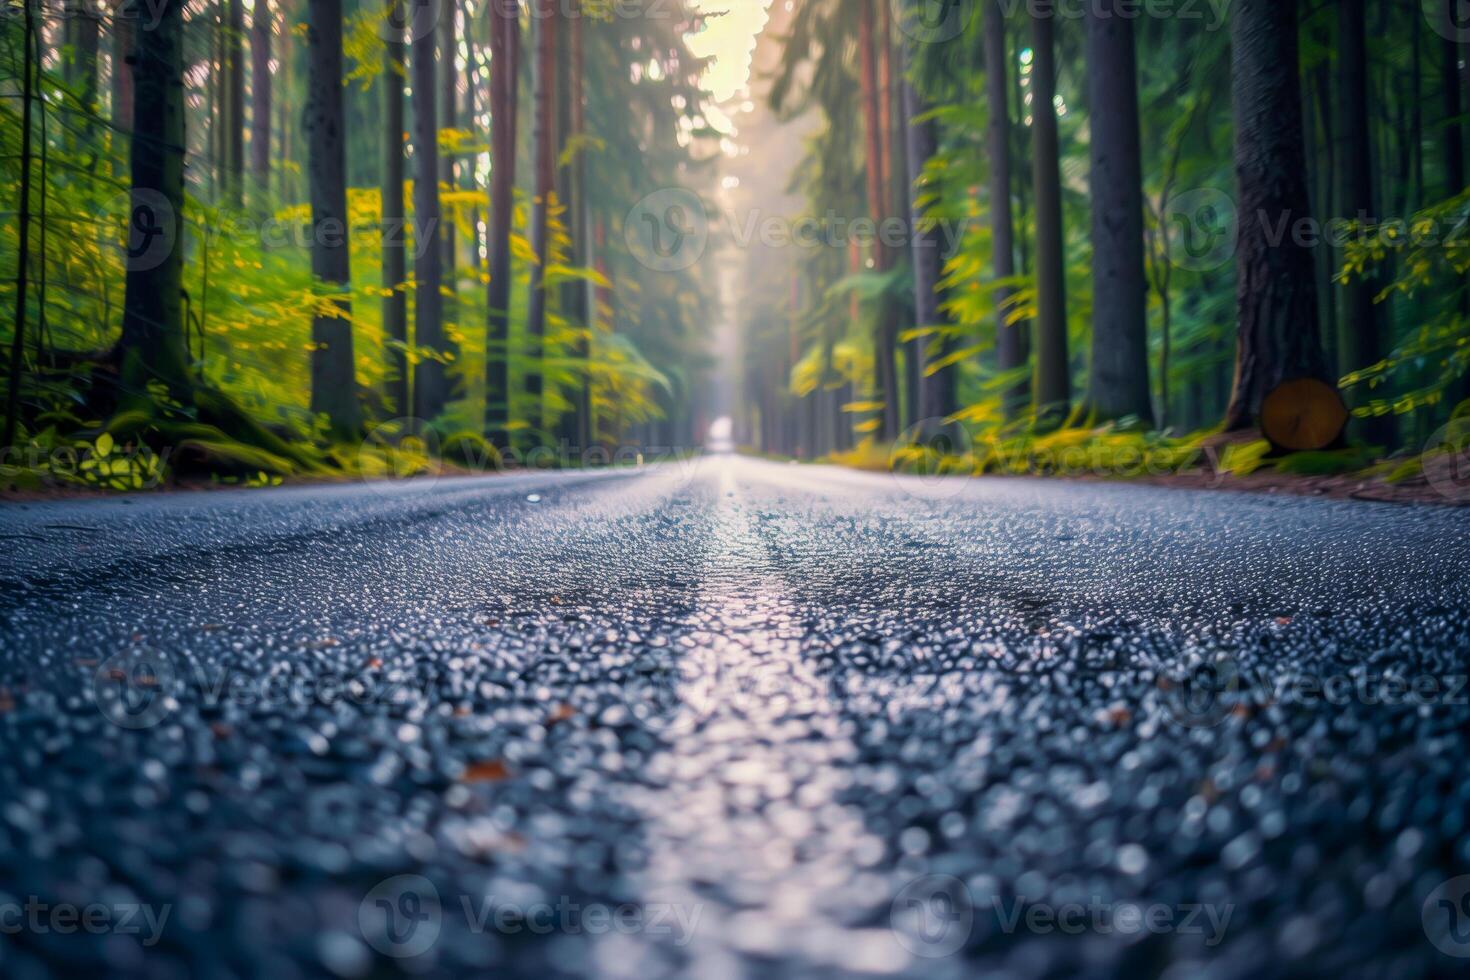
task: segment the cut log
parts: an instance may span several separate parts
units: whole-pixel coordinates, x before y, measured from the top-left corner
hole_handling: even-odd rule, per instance
[[[1308,451],[1328,448],[1339,441],[1349,418],[1348,409],[1339,391],[1330,384],[1315,378],[1302,378],[1284,382],[1269,392],[1263,401],[1259,425],[1263,434],[1277,451]]]

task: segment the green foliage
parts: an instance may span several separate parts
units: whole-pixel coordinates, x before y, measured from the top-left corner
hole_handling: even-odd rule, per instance
[[[344,30],[349,112],[349,172],[366,178],[348,190],[348,238],[353,274],[349,288],[356,380],[370,438],[363,446],[333,444],[324,421],[310,411],[311,318],[315,312],[336,313],[334,298],[312,281],[309,244],[311,215],[300,173],[305,146],[293,117],[304,96],[302,24],[287,24],[274,97],[287,110],[277,137],[292,155],[271,163],[281,177],[268,188],[251,187],[243,211],[218,203],[213,18],[192,17],[186,27],[188,165],[183,239],[189,355],[200,392],[191,404],[159,390],[129,393],[125,409],[108,418],[93,410],[113,380],[106,356],[120,335],[130,208],[126,137],[64,81],[61,64],[49,59],[40,73],[34,132],[30,286],[21,379],[20,457],[14,482],[63,481],[125,489],[193,473],[254,485],[325,472],[393,475],[431,465],[424,446],[376,441],[372,434],[395,412],[383,399],[397,350],[411,366],[429,358],[443,359],[461,394],[433,424],[444,457],[463,465],[496,460],[481,432],[485,400],[485,263],[459,260],[445,329],[455,354],[390,340],[383,331],[381,301],[391,290],[406,294],[413,323],[414,284],[380,282],[382,213],[373,168],[382,152],[358,153],[381,137],[372,124],[382,79],[381,6],[352,12]],[[518,192],[514,216],[509,397],[515,428],[526,439],[551,441],[560,417],[573,409],[573,390],[589,385],[600,439],[621,439],[626,427],[668,416],[691,417],[697,376],[709,363],[702,326],[712,320],[702,266],[672,275],[647,270],[632,260],[620,234],[603,236],[595,269],[571,264],[564,206],[553,202],[545,283],[552,299],[544,345],[532,350],[524,326],[530,265],[527,198]],[[679,24],[662,19],[634,24],[609,16],[586,26],[588,134],[564,148],[563,161],[645,158],[644,169],[589,165],[587,211],[613,227],[641,195],[677,182],[693,156],[672,137],[681,120],[701,112],[700,61],[689,56]],[[479,173],[479,186],[440,186],[443,219],[462,243],[478,243],[487,213],[485,115],[466,128],[440,131],[441,147]],[[0,99],[0,195],[18,201],[21,175],[21,99]],[[10,78],[20,78],[21,18],[0,18],[0,63]],[[560,294],[567,284],[583,284],[597,295],[592,323],[574,322],[562,308]],[[546,428],[526,420],[542,417],[522,381],[534,365],[544,375]],[[0,266],[10,269],[19,251],[17,222],[0,223]],[[629,71],[648,62],[651,29],[668,64],[658,79]],[[50,454],[79,446],[87,466],[52,465]],[[411,217],[406,232],[409,258],[438,242],[419,242]],[[465,85],[485,85],[483,57],[466,67]],[[8,275],[0,285],[0,305],[14,309],[16,280]],[[655,151],[639,147],[651,128],[671,134]],[[0,317],[0,346],[9,351],[16,323]],[[111,453],[98,451],[98,437],[114,440]]]
[[[1378,301],[1385,302],[1397,297],[1409,302],[1427,294],[1437,301],[1424,319],[1399,331],[1398,342],[1387,358],[1342,378],[1343,387],[1363,386],[1380,394],[1367,400],[1356,412],[1361,415],[1407,414],[1441,404],[1470,370],[1470,319],[1460,301],[1467,293],[1466,276],[1470,274],[1470,190],[1422,209],[1405,222],[1349,226],[1340,278],[1345,281],[1375,274],[1388,277]],[[1393,392],[1392,382],[1408,375],[1417,382]]]

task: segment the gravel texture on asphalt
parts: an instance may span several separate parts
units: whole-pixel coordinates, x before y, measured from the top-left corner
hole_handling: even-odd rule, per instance
[[[533,976],[537,977],[1116,976],[1222,977],[1462,975],[1470,963],[1470,511],[1091,484],[899,478],[724,457],[645,469],[8,505],[0,521],[0,976]]]

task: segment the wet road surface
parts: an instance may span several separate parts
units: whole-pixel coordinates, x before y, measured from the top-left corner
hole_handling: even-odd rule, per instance
[[[1104,976],[1234,977],[1451,975],[1470,967],[1470,512],[1021,479],[936,482],[715,457],[643,470],[6,505],[0,520],[0,974],[180,977],[470,975],[557,977]]]

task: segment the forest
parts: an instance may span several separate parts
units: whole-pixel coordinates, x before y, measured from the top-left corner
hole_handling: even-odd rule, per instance
[[[1463,432],[1438,432],[1470,395],[1466,220],[1470,205],[1464,165],[1467,29],[1461,9],[1448,2],[1055,3],[895,4],[826,0],[796,4],[771,64],[766,99],[774,112],[810,122],[792,181],[801,215],[859,214],[903,221],[909,233],[877,246],[799,250],[797,261],[752,253],[749,280],[784,274],[790,283],[744,310],[747,394],[760,444],[777,453],[894,463],[929,444],[965,450],[955,470],[1024,470],[1088,444],[1173,466],[1210,439],[1227,446],[1237,468],[1271,465],[1306,473],[1360,468],[1384,457],[1461,444]],[[1287,382],[1269,417],[1262,419],[1262,401]],[[1392,471],[1418,472],[1417,457]]]
[[[1463,978],[1470,955],[1470,92],[1470,0],[0,0],[0,977],[635,980]]]
[[[585,463],[585,447],[693,440],[709,296],[698,267],[666,275],[635,262],[620,232],[624,212],[644,193],[699,177],[710,161],[700,151],[701,63],[683,43],[699,17],[674,2],[646,22],[544,0],[532,5],[396,0],[390,4],[293,0],[109,3],[7,3],[3,20],[5,236],[6,428],[11,482],[49,476],[122,489],[155,484],[163,473],[261,484],[293,475],[412,475],[439,458],[486,469],[538,448],[577,447],[545,462]]]
[[[126,490],[181,478],[254,484],[313,474],[409,475],[433,466],[601,465],[636,447],[697,446],[713,418],[730,415],[741,446],[771,456],[968,472],[1051,469],[1059,449],[1086,447],[1166,466],[1186,465],[1204,444],[1226,446],[1224,466],[1324,472],[1388,465],[1396,476],[1417,475],[1421,451],[1459,445],[1456,410],[1470,395],[1466,25],[1455,0],[1199,0],[775,0],[766,7],[745,86],[723,101],[712,95],[699,38],[746,0],[625,4],[588,0],[192,0],[8,0],[0,27],[5,217],[0,245],[6,485],[80,483]],[[800,233],[777,243],[739,230],[778,218]],[[684,241],[698,230],[698,251],[669,257]]]

